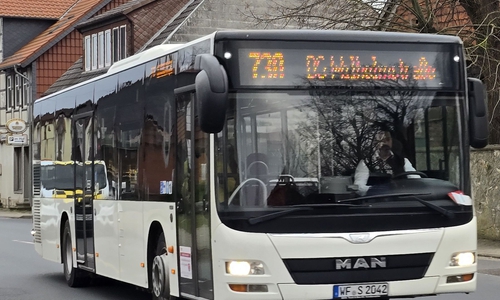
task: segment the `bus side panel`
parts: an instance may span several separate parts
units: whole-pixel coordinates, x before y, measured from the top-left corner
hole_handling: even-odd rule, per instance
[[[143,202],[127,200],[122,200],[117,202],[118,208],[118,234],[119,258],[120,280],[128,283],[147,288],[147,259],[146,246],[144,234],[143,215]]]
[[[96,214],[94,218],[94,238],[96,257],[96,273],[110,278],[118,279],[120,275],[119,260],[118,224],[117,209],[117,203],[113,200],[94,200],[93,204]]]
[[[42,257],[50,261],[61,262],[61,239],[60,228],[65,225],[60,223],[63,212],[67,212],[71,226],[71,232],[73,244],[75,240],[74,221],[73,214],[68,213],[73,206],[73,199],[68,199],[41,198],[40,215],[40,223],[42,243]]]
[[[144,242],[146,246],[147,244],[149,229],[153,222],[158,221],[163,228],[167,247],[173,246],[173,249],[177,249],[176,220],[176,204],[172,202],[164,203],[156,202],[145,202],[144,207]],[[169,274],[170,294],[177,297],[179,296],[179,282],[178,275],[180,270],[178,269],[177,252],[172,254],[168,253],[168,266],[169,270],[166,270]],[[174,274],[170,270],[175,270]]]

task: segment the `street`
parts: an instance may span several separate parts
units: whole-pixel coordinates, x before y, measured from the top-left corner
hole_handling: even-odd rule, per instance
[[[85,288],[70,288],[66,285],[62,271],[62,265],[44,260],[35,252],[30,234],[31,226],[31,219],[12,219],[0,217],[0,300],[46,300],[87,299],[98,300],[102,299],[131,300],[148,300],[152,297],[148,294],[138,290],[132,286],[111,280],[99,279],[92,286]],[[500,286],[500,260],[480,258],[479,265],[480,270],[478,288],[475,293],[468,295],[462,294],[444,295],[420,298],[418,299],[449,300],[488,300],[498,299],[498,286]]]
[[[0,218],[0,300],[62,300],[73,299],[84,300],[88,299],[97,300],[150,300],[151,296],[147,293],[138,290],[134,287],[126,284],[116,282],[112,280],[100,279],[91,286],[86,288],[71,288],[66,285],[61,264],[44,260],[35,251],[30,233],[33,222],[29,219],[16,219]]]

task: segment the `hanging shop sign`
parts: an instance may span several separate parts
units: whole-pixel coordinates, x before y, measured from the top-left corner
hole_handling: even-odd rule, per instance
[[[26,134],[12,134],[7,137],[7,141],[8,145],[15,146],[24,146],[28,144],[28,138]]]
[[[27,127],[26,121],[25,121],[21,119],[12,119],[6,122],[6,128],[10,133],[15,134],[20,134],[26,131]]]

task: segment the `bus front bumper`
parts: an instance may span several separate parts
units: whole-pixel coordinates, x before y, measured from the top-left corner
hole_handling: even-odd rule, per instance
[[[474,274],[474,278],[468,282],[450,283],[446,283],[448,277],[426,277],[421,279],[415,280],[399,281],[389,282],[389,293],[388,297],[395,298],[409,296],[413,297],[418,295],[427,296],[444,293],[467,293],[475,291],[477,282],[476,281],[476,274]],[[324,299],[334,299],[334,285],[308,285],[286,284],[279,284],[278,286],[283,300],[301,300]]]

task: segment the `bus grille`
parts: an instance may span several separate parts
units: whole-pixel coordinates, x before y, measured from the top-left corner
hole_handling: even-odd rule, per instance
[[[432,259],[434,253],[423,253],[421,254],[395,255],[384,255],[365,257],[318,258],[316,259],[284,259],[285,264],[296,284],[327,284],[352,283],[410,280],[423,278]]]
[[[41,206],[41,202],[39,198],[35,198],[34,197],[32,206],[33,228],[35,232],[34,238],[34,242],[36,243],[40,243],[42,242],[41,237],[41,214],[40,210]]]
[[[33,167],[33,194],[34,196],[38,196],[40,195],[41,183],[41,166],[38,164],[34,164]]]

